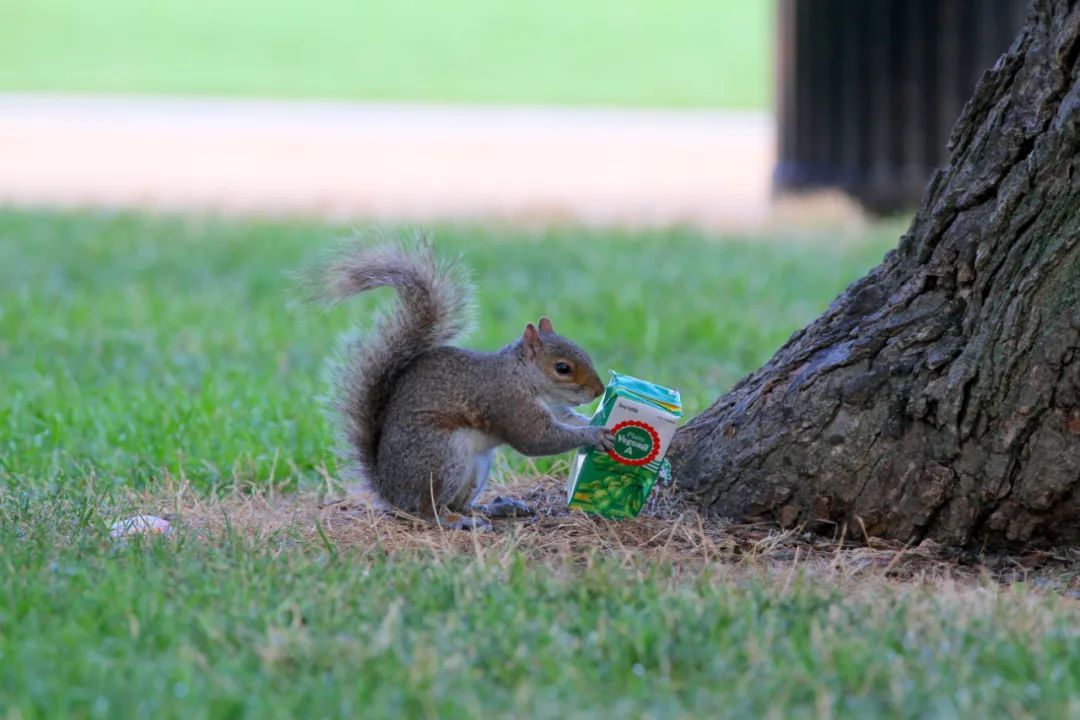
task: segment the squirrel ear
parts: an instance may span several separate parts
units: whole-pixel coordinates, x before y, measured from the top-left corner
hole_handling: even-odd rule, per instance
[[[540,332],[547,333],[554,333],[554,329],[551,320],[546,316],[544,316],[539,319],[539,328]]]
[[[532,323],[528,323],[525,329],[522,338],[522,347],[527,358],[531,358],[535,357],[542,342],[536,327]]]

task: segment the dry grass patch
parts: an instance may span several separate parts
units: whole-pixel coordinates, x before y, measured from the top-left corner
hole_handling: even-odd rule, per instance
[[[872,538],[854,537],[841,528],[833,538],[798,529],[782,530],[770,523],[742,524],[702,514],[694,505],[671,490],[657,487],[639,519],[605,520],[566,508],[564,477],[536,472],[489,491],[524,501],[537,511],[536,517],[492,521],[494,530],[483,532],[449,530],[382,508],[363,487],[346,488],[326,474],[323,488],[283,493],[274,482],[237,484],[226,495],[199,492],[181,478],[168,477],[149,490],[128,495],[129,510],[167,516],[180,532],[213,545],[232,532],[268,548],[310,547],[335,553],[374,552],[397,555],[468,555],[493,561],[519,552],[531,560],[556,565],[585,564],[598,557],[615,558],[630,564],[657,561],[692,571],[706,566],[766,575],[783,582],[800,575],[847,584],[874,582],[892,584],[950,583],[966,586],[994,583],[1029,582],[1032,586],[1080,598],[1080,550],[1040,550],[1018,556],[949,548],[929,540],[910,546]]]

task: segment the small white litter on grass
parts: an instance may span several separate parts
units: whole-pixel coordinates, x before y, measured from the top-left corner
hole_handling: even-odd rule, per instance
[[[114,539],[121,539],[132,535],[143,534],[159,534],[164,535],[170,532],[171,526],[170,521],[151,515],[137,515],[132,517],[115,521],[111,526],[110,537]]]

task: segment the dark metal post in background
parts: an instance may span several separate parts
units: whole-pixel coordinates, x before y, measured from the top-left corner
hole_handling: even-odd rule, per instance
[[[918,201],[931,174],[946,159],[946,144],[952,127],[982,74],[996,62],[1022,28],[1027,6],[1026,0],[778,0],[777,113],[780,152],[773,179],[777,192],[836,188],[847,192],[873,211],[892,211],[912,208]]]

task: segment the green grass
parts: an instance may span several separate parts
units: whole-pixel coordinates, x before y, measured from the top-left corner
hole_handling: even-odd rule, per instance
[[[209,543],[189,541],[111,546],[94,508],[100,500],[55,502],[45,494],[0,499],[0,708],[11,717],[229,717],[655,717],[877,717],[904,718],[996,717],[1065,718],[1080,712],[1080,653],[1076,608],[1070,601],[1025,591],[914,589],[839,587],[796,579],[790,586],[708,569],[693,574],[650,563],[629,567],[596,557],[584,567],[530,565],[519,558],[397,557],[378,551],[337,555],[320,547],[292,548],[284,540],[256,545],[228,533]]]
[[[441,3],[416,0],[312,0],[148,2],[140,0],[35,0],[0,3],[0,91],[41,91],[194,94],[381,100],[764,108],[769,98],[772,24],[770,0],[606,0],[539,2],[532,0],[461,0]]]
[[[6,211],[0,222],[0,717],[716,717],[1071,717],[1080,711],[1080,634],[1072,601],[1023,590],[848,586],[796,578],[789,586],[744,572],[602,557],[539,564],[516,552],[482,554],[479,558],[314,544],[286,531],[258,542],[237,533],[117,546],[105,531],[129,487],[154,487],[164,472],[180,470],[202,490],[227,482],[311,484],[316,466],[332,464],[330,428],[318,402],[323,364],[341,334],[388,294],[325,312],[293,301],[287,274],[314,260],[345,228],[119,215],[51,215]],[[682,233],[528,232],[439,227],[436,238],[447,251],[464,252],[480,286],[481,329],[470,344],[491,349],[515,336],[524,322],[550,312],[560,330],[585,344],[601,368],[611,367],[681,388],[694,414],[826,306],[837,291],[879,259],[899,229],[889,225],[863,238],[755,242]]]
[[[300,478],[330,458],[331,433],[321,408],[324,363],[344,331],[368,320],[375,305],[392,297],[389,291],[347,303],[329,312],[299,301],[289,275],[317,261],[349,228],[148,218],[122,215],[54,216],[0,212],[0,361],[5,369],[0,397],[0,476],[30,481],[80,478],[88,472],[123,485],[141,484],[166,467],[205,488],[234,477],[265,477],[275,460]],[[845,284],[877,262],[897,235],[893,227],[864,242],[790,243],[711,240],[689,233],[627,235],[574,231],[534,234],[511,231],[437,228],[436,242],[449,253],[464,253],[479,287],[480,327],[467,344],[492,350],[516,338],[526,323],[548,313],[562,333],[584,345],[603,374],[612,369],[681,389],[688,414],[697,413],[742,375],[758,366],[796,329],[816,316]]]

